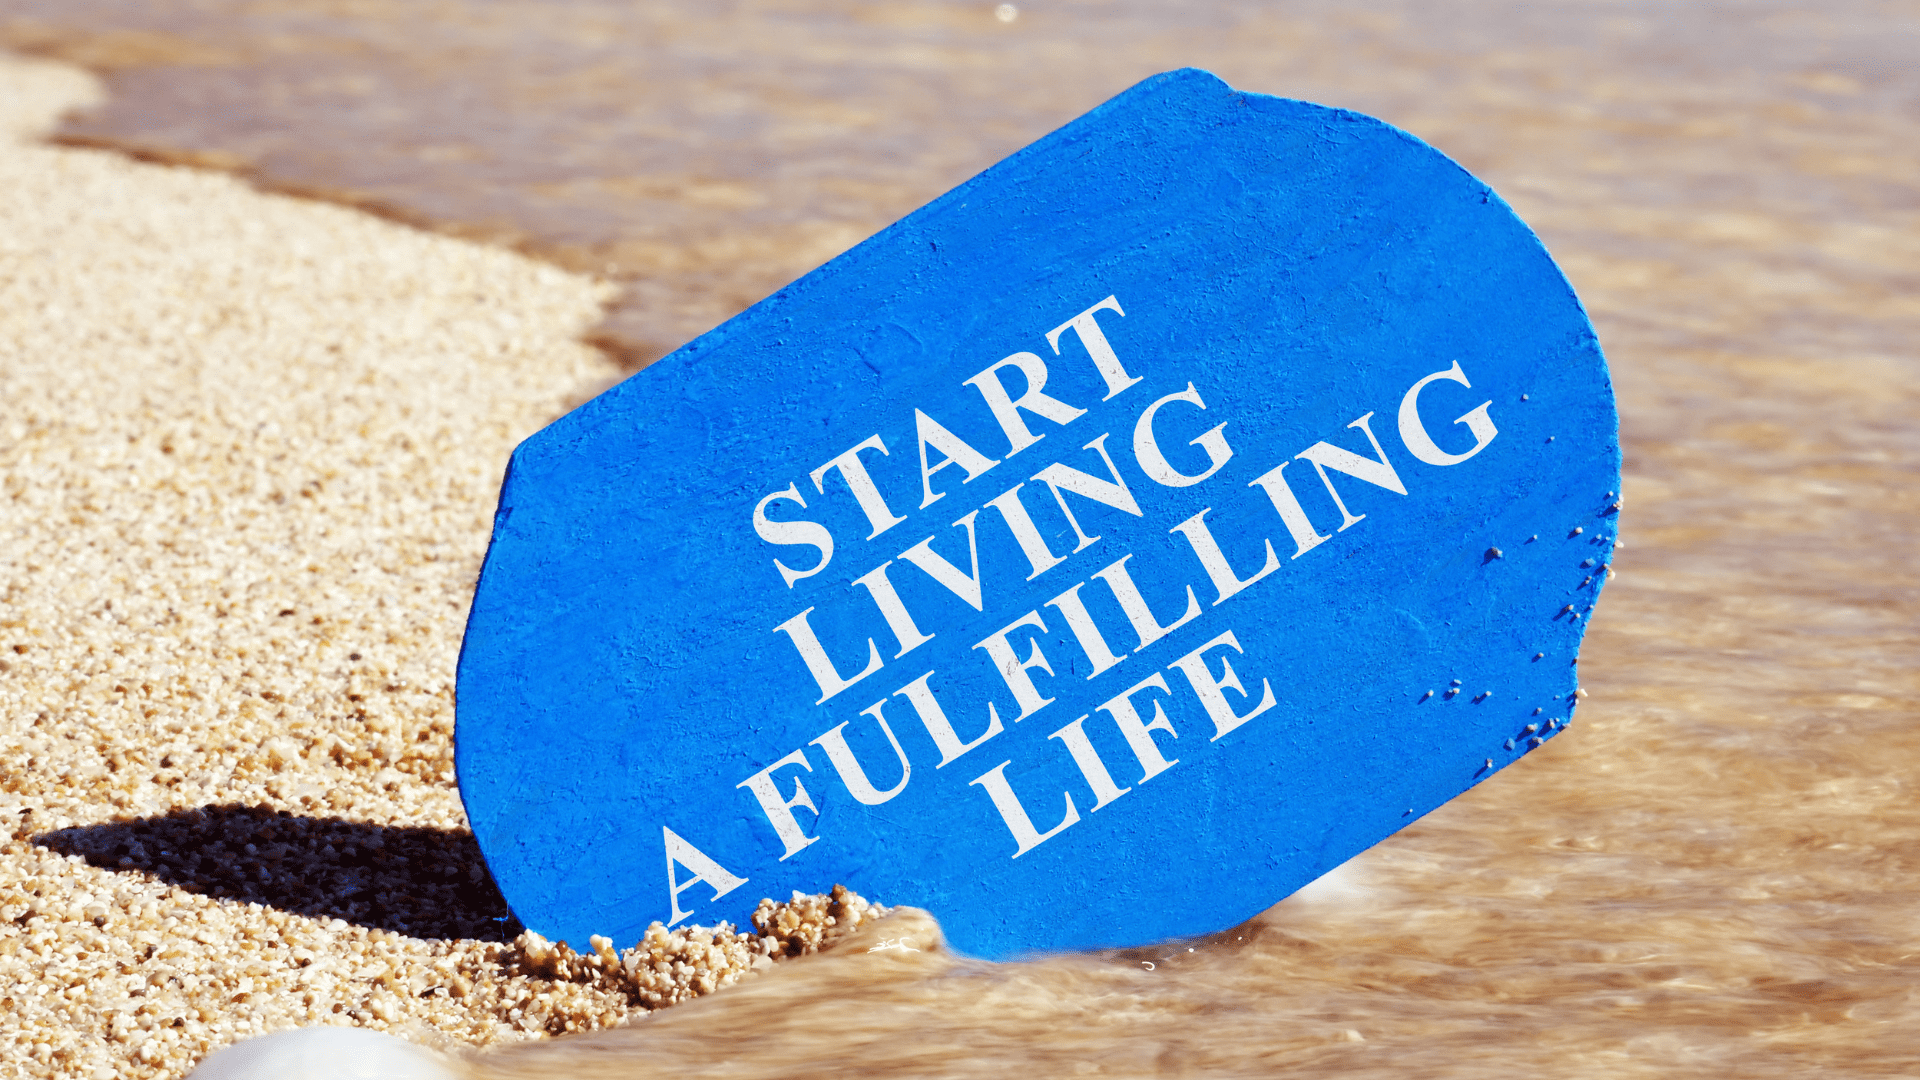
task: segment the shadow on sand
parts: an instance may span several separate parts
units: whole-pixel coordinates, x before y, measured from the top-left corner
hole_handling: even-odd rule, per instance
[[[331,918],[422,938],[511,939],[520,929],[490,877],[472,835],[465,830],[391,826],[298,816],[262,807],[213,805],[137,820],[56,830],[35,837],[33,843],[63,855],[78,855],[94,866],[116,871],[143,873],[173,885],[214,897],[262,904],[314,918]]]

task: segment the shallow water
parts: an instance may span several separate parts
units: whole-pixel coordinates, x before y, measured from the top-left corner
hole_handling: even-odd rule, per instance
[[[626,3],[439,0],[402,5],[356,0],[8,0],[0,42],[86,62],[109,74],[110,104],[69,124],[66,136],[247,170],[269,186],[321,192],[614,276],[627,290],[608,337],[634,363],[658,355],[1140,77],[1174,66],[1208,66],[1237,87],[1355,107],[1414,131],[1493,184],[1541,234],[1588,304],[1616,374],[1626,454],[1624,550],[1580,664],[1590,697],[1570,734],[1356,860],[1338,879],[1188,953],[1096,955],[981,968],[941,956],[843,951],[637,1024],[613,1059],[637,1073],[744,1076],[995,1074],[1022,1067],[1052,1074],[1541,1076],[1919,1075],[1920,827],[1920,575],[1912,566],[1920,497],[1920,3],[1619,3],[1267,4],[1034,3],[1005,23],[985,4]],[[538,1075],[564,1066],[529,1057],[494,1064]]]

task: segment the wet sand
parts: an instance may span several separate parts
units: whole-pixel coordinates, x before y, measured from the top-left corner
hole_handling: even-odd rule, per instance
[[[1015,1068],[1128,1075],[1915,1076],[1920,845],[1920,577],[1911,566],[1920,501],[1920,73],[1920,12],[1907,5],[1499,5],[1166,16],[1128,5],[1034,7],[1009,25],[976,7],[655,9],[637,30],[609,5],[571,4],[526,46],[533,6],[440,4],[415,24],[371,6],[278,3],[155,14],[127,3],[23,1],[5,39],[107,70],[113,103],[67,133],[246,170],[268,186],[328,189],[444,231],[490,237],[620,284],[609,332],[629,363],[664,350],[1142,74],[1197,62],[1241,87],[1359,107],[1415,131],[1491,182],[1541,234],[1590,307],[1616,376],[1626,449],[1624,548],[1580,662],[1589,698],[1570,733],[1357,860],[1335,881],[1187,953],[1141,952],[997,965],[845,949],[633,1024],[611,1056],[630,1075],[987,1075]],[[120,1039],[126,984],[160,973],[165,1007],[225,1032],[330,1018],[402,1030],[446,1002],[415,974],[524,980],[485,951],[498,900],[421,873],[390,895],[368,894],[326,820],[439,832],[392,835],[405,857],[466,872],[446,752],[453,651],[505,448],[615,371],[572,341],[598,318],[594,282],[329,208],[262,199],[225,179],[142,167],[78,149],[8,148],[0,461],[7,479],[4,631],[28,646],[0,676],[0,747],[15,839],[0,859],[0,959],[11,994],[0,1037],[71,1047],[65,1059],[7,1056],[18,1075],[177,1075]],[[169,811],[267,806],[327,883],[313,895],[94,842],[260,829],[250,814],[218,809],[179,825]],[[216,184],[229,226],[166,232],[151,220],[193,184]],[[328,62],[372,81],[364,102],[405,84],[405,108],[316,108]],[[356,958],[327,987],[267,992],[301,949]],[[444,1029],[470,1043],[519,1031],[504,997],[464,1006]],[[498,1075],[568,1075],[563,1039],[480,1060]],[[242,962],[204,943],[232,933],[260,943]],[[431,317],[381,306],[390,295],[435,296]],[[651,85],[646,72],[699,76],[694,94]],[[47,210],[108,176],[125,190]],[[119,206],[131,224],[76,227]],[[331,314],[291,317],[318,294]]]

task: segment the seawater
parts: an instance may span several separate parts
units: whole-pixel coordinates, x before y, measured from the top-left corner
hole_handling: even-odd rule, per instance
[[[1540,233],[1589,306],[1617,380],[1626,455],[1624,546],[1580,663],[1587,699],[1571,732],[1247,925],[1164,948],[979,965],[941,953],[925,925],[920,953],[845,951],[641,1022],[583,1063],[522,1055],[494,1066],[513,1075],[971,1075],[1705,1076],[1910,1075],[1920,1070],[1920,907],[1920,572],[1920,64],[1920,6],[1910,2],[1549,2],[1181,4],[1089,0],[1020,4],[1010,20],[984,3],[616,3],[611,0],[11,0],[0,14],[0,44],[74,59],[108,75],[111,103],[68,123],[63,138],[244,171],[265,186],[331,197],[608,276],[625,289],[602,341],[636,366],[678,345],[1029,141],[1154,71],[1201,65],[1241,88],[1359,109],[1415,132],[1491,183]]]

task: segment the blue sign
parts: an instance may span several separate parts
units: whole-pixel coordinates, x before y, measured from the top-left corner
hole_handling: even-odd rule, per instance
[[[960,951],[980,956],[1145,942],[1232,926],[1553,738],[1574,712],[1577,647],[1611,561],[1618,486],[1617,418],[1604,359],[1576,296],[1533,234],[1488,187],[1410,135],[1355,113],[1237,91],[1189,69],[1151,78],[975,178],[531,437],[512,456],[460,663],[457,764],[469,821],[499,886],[526,925],[552,938],[637,938],[649,923],[743,922],[760,898],[845,884],[881,901],[931,909]]]

